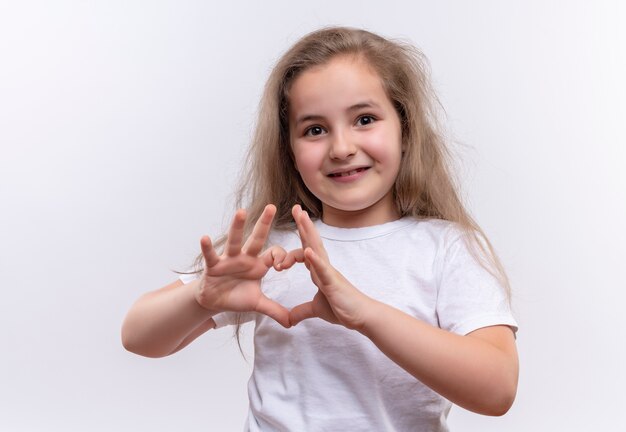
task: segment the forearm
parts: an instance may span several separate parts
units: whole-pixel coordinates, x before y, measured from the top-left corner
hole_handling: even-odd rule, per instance
[[[518,371],[517,356],[514,344],[503,344],[508,348],[504,350],[478,337],[457,335],[432,326],[390,306],[372,300],[372,306],[363,325],[359,330],[373,342],[388,357],[420,381],[452,402],[469,410],[486,415],[503,415],[512,404],[516,392]],[[500,328],[506,336],[508,329]]]
[[[199,282],[195,281],[183,286],[181,281],[177,281],[161,289],[146,294],[139,298],[129,311],[122,326],[122,342],[126,349],[137,354],[149,357],[160,357],[168,355],[183,347],[212,326],[211,318],[214,313],[200,306],[195,299],[194,290]]]

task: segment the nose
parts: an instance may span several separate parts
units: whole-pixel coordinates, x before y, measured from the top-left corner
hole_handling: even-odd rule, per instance
[[[332,138],[330,143],[329,156],[331,159],[335,159],[339,160],[346,159],[352,156],[356,153],[357,149],[353,139],[348,132],[342,131],[337,131]]]

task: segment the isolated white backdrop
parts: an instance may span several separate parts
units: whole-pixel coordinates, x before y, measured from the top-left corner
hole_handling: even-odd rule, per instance
[[[205,335],[191,346],[168,359],[145,359],[123,351],[118,332],[128,307],[141,293],[165,285],[176,277],[169,269],[183,269],[195,258],[201,234],[217,234],[230,214],[230,195],[250,133],[261,88],[275,59],[293,42],[310,30],[329,24],[360,26],[388,36],[408,39],[420,47],[431,61],[434,83],[447,113],[447,124],[458,153],[467,203],[498,249],[511,277],[518,320],[521,373],[517,402],[504,418],[485,418],[454,407],[449,419],[453,431],[555,431],[624,430],[623,402],[625,352],[620,313],[625,300],[626,214],[625,132],[626,14],[621,2],[491,1],[462,2],[324,1],[311,2],[197,1],[1,1],[0,15],[0,431],[234,431],[242,428],[247,408],[246,383],[250,368],[225,329]]]

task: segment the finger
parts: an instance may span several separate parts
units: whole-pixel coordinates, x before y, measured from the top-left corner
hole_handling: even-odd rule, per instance
[[[304,252],[305,259],[309,261],[313,268],[316,278],[322,286],[317,287],[321,289],[325,286],[332,285],[333,281],[333,274],[332,269],[328,262],[320,257],[315,251],[308,247]]]
[[[307,247],[311,247],[319,255],[327,259],[327,254],[324,247],[323,242],[313,222],[310,218],[307,212],[302,211],[300,218],[300,222],[302,229],[305,234],[307,242]]]
[[[295,205],[292,210],[292,214],[296,223],[300,237],[303,249],[309,248],[313,248],[319,255],[327,260],[328,258],[320,236],[316,229],[307,212],[303,210],[299,205]],[[304,262],[307,268],[310,269],[309,261],[305,257]]]
[[[216,252],[209,237],[207,236],[203,236],[200,241],[201,248],[205,261],[207,267],[209,268],[215,266],[219,261],[219,257]]]
[[[282,261],[278,263],[278,267],[275,266],[276,270],[285,270],[290,268],[296,263],[304,263],[304,252],[302,248],[298,248],[287,253],[286,254]]]
[[[286,328],[290,328],[290,315],[289,311],[283,306],[266,297],[267,296],[262,296],[257,305],[256,311],[263,314],[267,315]]]
[[[292,215],[294,219],[300,238],[303,249],[309,246],[307,232],[302,222],[303,221],[302,217],[305,212],[302,209],[300,205],[295,205],[292,209]]]
[[[235,256],[239,254],[241,250],[241,244],[243,237],[243,231],[245,223],[246,217],[246,213],[244,209],[239,209],[235,214],[233,221],[229,230],[228,236],[226,244],[225,250],[228,256]]]
[[[267,237],[271,227],[272,221],[276,212],[276,207],[270,204],[266,206],[263,212],[255,224],[252,232],[244,245],[242,250],[247,254],[253,256],[257,256],[261,251],[267,239]]]
[[[316,315],[314,311],[313,302],[310,301],[296,306],[290,311],[289,316],[290,325],[294,326],[304,320],[316,317]]]
[[[282,247],[278,246],[273,246],[263,252],[263,253],[260,257],[266,267],[273,266],[277,271],[280,263],[284,260],[288,253]]]
[[[296,223],[301,239],[304,248],[310,247],[323,256],[327,256],[326,255],[322,240],[314,224],[310,218],[307,212],[303,210],[299,205],[295,205],[292,210],[292,214]]]

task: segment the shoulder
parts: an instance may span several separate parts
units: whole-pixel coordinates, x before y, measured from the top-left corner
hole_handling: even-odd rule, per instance
[[[481,248],[486,247],[486,239],[481,232],[470,227],[465,227],[455,222],[439,219],[425,219],[419,220],[419,229],[422,233],[430,238],[437,243],[438,249],[445,250],[460,248],[471,248],[475,246]]]
[[[450,239],[450,237],[455,237],[460,235],[463,229],[456,223],[451,221],[440,219],[424,219],[410,218],[415,222],[413,225],[415,231],[424,233],[436,239]]]
[[[428,219],[408,218],[407,216],[406,220],[411,221],[403,232],[397,233],[401,236],[405,237],[407,241],[415,242],[422,247],[428,247],[440,251],[445,251],[460,240],[469,237],[467,230],[465,230],[457,223],[441,219]]]
[[[407,238],[397,241],[407,241],[417,246],[421,254],[427,253],[431,257],[435,271],[440,275],[449,271],[454,267],[459,266],[468,270],[478,267],[488,267],[489,260],[489,248],[483,243],[484,239],[479,232],[451,221],[439,219],[415,219],[415,222],[405,234]]]

